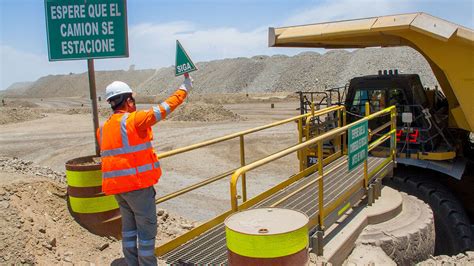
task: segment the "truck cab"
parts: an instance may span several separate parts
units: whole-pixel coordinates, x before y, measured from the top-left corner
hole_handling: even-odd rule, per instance
[[[455,146],[448,130],[448,106],[445,97],[438,91],[424,88],[417,74],[398,74],[398,70],[390,71],[379,71],[379,75],[371,75],[352,78],[346,93],[345,105],[348,112],[348,122],[353,122],[366,115],[366,102],[369,106],[370,114],[393,105],[397,107],[397,149],[400,157],[416,159],[428,159],[429,154],[433,160],[438,156],[455,158]],[[376,128],[382,125],[386,119],[380,118],[372,121],[370,128]]]
[[[467,137],[466,131],[450,128],[448,120],[448,102],[443,94],[436,88],[432,90],[424,88],[417,74],[399,74],[397,70],[384,70],[375,75],[356,77],[351,80],[345,94],[345,105],[348,112],[348,123],[353,122],[366,115],[366,103],[368,103],[370,114],[390,106],[395,105],[397,109],[397,151],[398,163],[429,169],[449,175],[460,180],[466,168],[466,161],[463,155],[471,148],[465,146],[463,142]],[[381,117],[371,121],[369,127],[374,129],[384,124],[389,119]],[[376,150],[372,154],[384,153],[384,151]],[[382,130],[379,134],[386,133]],[[390,146],[387,142],[384,146]]]

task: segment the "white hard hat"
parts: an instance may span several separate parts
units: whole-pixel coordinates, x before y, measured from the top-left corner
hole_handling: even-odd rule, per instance
[[[133,92],[129,85],[123,82],[119,81],[114,81],[106,87],[106,99],[107,101],[111,99],[112,97],[123,94],[129,93],[133,93]]]

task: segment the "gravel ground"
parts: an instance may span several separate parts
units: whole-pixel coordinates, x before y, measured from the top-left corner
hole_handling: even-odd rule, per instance
[[[109,265],[124,265],[120,241],[112,237],[103,237],[92,234],[77,223],[69,212],[67,205],[66,186],[54,180],[54,174],[44,174],[45,178],[35,177],[27,173],[32,169],[39,170],[29,163],[16,159],[6,161],[3,157],[0,162],[0,265],[36,264],[41,265]],[[194,228],[197,224],[163,209],[157,209],[158,226],[157,245],[164,243]],[[10,167],[4,167],[7,161]]]
[[[432,255],[430,259],[424,261],[417,264],[419,266],[442,266],[440,265],[446,266],[448,265],[453,266],[457,265],[462,266],[474,265],[474,253],[473,251],[469,251],[465,253],[461,253],[453,256],[442,255],[434,257]]]
[[[18,174],[31,175],[37,177],[43,177],[57,182],[61,184],[66,184],[65,174],[52,170],[51,168],[38,165],[31,161],[24,160],[14,157],[13,158],[7,157],[0,157],[0,171],[6,173]]]
[[[46,116],[45,114],[38,112],[34,109],[19,107],[9,108],[11,107],[0,107],[0,125],[7,124],[16,123],[24,121],[32,120],[42,118]]]

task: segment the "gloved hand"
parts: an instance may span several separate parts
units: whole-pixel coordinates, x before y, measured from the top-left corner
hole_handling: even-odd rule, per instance
[[[187,92],[189,92],[193,87],[192,83],[193,81],[192,76],[191,78],[187,72],[184,76],[185,76],[184,82],[180,85],[179,89],[183,90]]]

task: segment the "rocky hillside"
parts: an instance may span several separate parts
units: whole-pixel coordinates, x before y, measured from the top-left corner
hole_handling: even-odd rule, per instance
[[[416,73],[420,74],[423,84],[431,87],[437,84],[436,80],[426,60],[417,52],[410,48],[368,48],[355,50],[351,52],[344,50],[334,50],[321,54],[314,52],[305,52],[291,57],[283,55],[265,56],[255,56],[251,58],[239,58],[218,60],[207,62],[202,62],[197,64],[199,71],[193,73],[196,93],[229,93],[246,92],[251,93],[274,92],[304,90],[319,90],[327,87],[343,86],[351,77],[370,74],[376,74],[379,69],[399,69],[400,73]],[[129,83],[133,87],[142,95],[153,95],[170,92],[179,85],[182,77],[174,78],[174,67],[168,67],[155,70],[108,71],[98,71],[96,75],[98,94],[103,96],[105,86],[113,80],[122,80]],[[15,84],[13,89],[5,92],[10,95],[20,92],[31,97],[88,96],[88,84],[87,73],[79,74],[47,76],[40,79],[24,88]]]
[[[25,94],[26,90],[28,90],[34,82],[17,82],[8,87],[8,94],[13,96],[16,95],[20,96]],[[3,91],[0,91],[0,96],[2,92]]]
[[[343,50],[334,50],[321,54],[314,52],[307,52],[291,57],[282,55],[266,56],[255,56],[251,58],[244,58],[226,59],[199,63],[197,64],[199,71],[191,73],[195,79],[195,92],[202,93],[229,93],[244,92],[255,93],[306,90],[319,90],[328,87],[342,86],[355,76],[371,74],[376,74],[379,69],[398,69],[402,73],[419,73],[424,86],[435,86],[437,82],[426,60],[417,52],[410,48],[371,48],[355,50],[351,52]],[[178,85],[181,79],[172,78],[175,70],[171,67],[159,69],[150,79],[137,89],[139,93],[150,94],[169,93]]]
[[[50,75],[43,77],[32,83],[25,83],[27,87],[20,86],[20,84],[16,83],[11,86],[4,92],[6,96],[21,96],[43,98],[54,97],[89,96],[89,85],[88,76],[87,72],[80,74],[58,75]],[[96,71],[96,86],[99,93],[104,91],[106,86],[114,80],[121,80],[128,83],[133,87],[136,87],[145,81],[155,73],[155,70],[147,69],[149,70],[131,70],[125,71],[121,70],[115,71]]]

